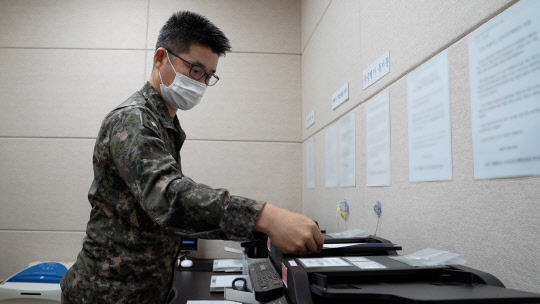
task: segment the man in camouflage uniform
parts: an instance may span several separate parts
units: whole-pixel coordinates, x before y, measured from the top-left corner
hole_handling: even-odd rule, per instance
[[[181,236],[212,239],[237,240],[255,239],[257,232],[265,232],[282,251],[303,254],[322,249],[323,238],[315,223],[304,216],[258,201],[231,195],[224,189],[214,189],[195,182],[182,174],[179,152],[186,137],[176,116],[177,109],[187,110],[198,103],[207,85],[213,85],[219,79],[215,74],[219,57],[230,51],[229,41],[220,30],[204,17],[190,12],[178,12],[170,18],[160,32],[154,57],[154,68],[149,82],[106,116],[97,137],[93,156],[94,178],[88,196],[92,208],[82,249],[75,262],[61,282],[63,303],[166,303],[174,280],[174,269],[179,250]]]

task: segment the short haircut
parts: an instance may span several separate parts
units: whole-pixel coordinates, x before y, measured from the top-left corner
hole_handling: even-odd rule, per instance
[[[167,48],[176,53],[184,53],[189,51],[191,45],[195,43],[209,48],[215,53],[222,56],[231,51],[231,46],[229,41],[222,31],[205,17],[196,13],[185,11],[179,11],[171,16],[160,30],[156,45],[156,50],[161,47]]]

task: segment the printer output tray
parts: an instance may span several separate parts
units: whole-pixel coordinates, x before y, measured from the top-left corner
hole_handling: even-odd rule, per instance
[[[287,295],[293,304],[310,304],[329,303],[333,304],[366,303],[514,303],[540,303],[540,295],[533,293],[506,288],[496,277],[490,274],[461,265],[443,266],[410,266],[386,256],[372,256],[368,259],[387,267],[378,269],[362,269],[350,266],[344,267],[302,267],[310,264],[302,259],[296,259],[297,263],[292,266],[289,259],[285,263],[288,269],[288,280],[289,286],[286,290]]]
[[[538,294],[505,288],[503,284],[492,275],[463,266],[443,266],[412,270],[404,268],[399,270],[377,272],[367,271],[362,274],[358,272],[354,275],[348,275],[344,271],[340,275],[334,272],[330,273],[311,273],[310,286],[314,303],[338,303],[343,304],[356,303],[360,300],[364,303],[539,303],[540,299]]]
[[[367,283],[361,284],[331,285],[326,288],[322,288],[316,285],[311,285],[314,303],[338,303],[343,304],[364,302],[365,303],[538,303],[539,299],[537,294],[534,294],[516,290],[483,284],[467,284],[414,282],[412,283],[387,283],[371,284]]]

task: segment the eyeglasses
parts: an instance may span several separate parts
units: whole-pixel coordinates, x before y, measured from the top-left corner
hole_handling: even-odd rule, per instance
[[[166,49],[169,53],[185,62],[186,63],[190,66],[190,70],[189,73],[190,77],[196,80],[199,80],[205,77],[205,81],[206,85],[211,86],[215,85],[219,80],[218,76],[214,74],[209,74],[199,65],[194,64],[186,60],[175,54],[168,49]]]

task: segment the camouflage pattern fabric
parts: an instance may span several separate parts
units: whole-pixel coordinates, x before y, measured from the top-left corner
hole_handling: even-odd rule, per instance
[[[82,249],[75,262],[61,282],[65,303],[164,303],[174,280],[175,257],[178,253],[181,236],[211,239],[248,240],[256,238],[253,232],[256,219],[265,203],[237,196],[230,196],[226,189],[213,189],[205,185],[197,183],[182,174],[179,153],[186,137],[176,117],[171,118],[162,98],[150,83],[146,83],[143,88],[107,115],[103,122],[97,138],[93,156],[94,179],[87,196],[92,207]]]

